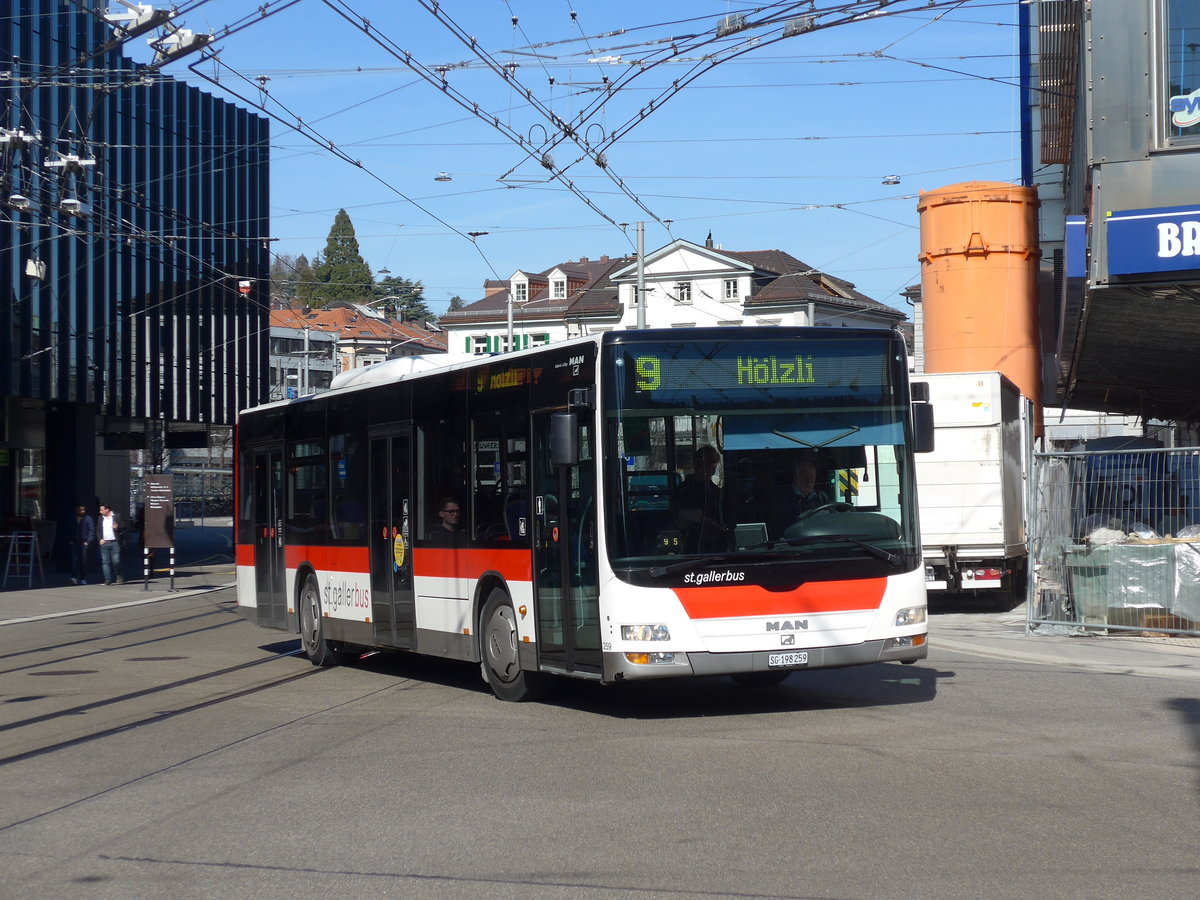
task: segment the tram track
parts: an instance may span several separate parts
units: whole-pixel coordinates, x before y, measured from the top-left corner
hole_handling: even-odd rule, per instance
[[[46,638],[63,633],[63,622],[44,623],[20,633],[23,646],[10,644],[0,658],[0,768],[168,721],[304,679],[323,671],[306,665],[298,666],[293,658],[301,654],[297,641],[289,640],[263,645],[242,640],[250,632],[229,627],[245,624],[231,605],[215,605],[204,599],[202,608],[194,601],[182,607],[157,607],[152,619],[123,607],[79,617],[69,637],[55,641]]]
[[[83,637],[57,643],[32,646],[10,651],[0,652],[0,665],[6,661],[36,654],[71,648],[168,627],[191,621],[203,619],[218,615],[228,614],[231,618],[229,624],[235,624],[239,619],[233,609],[232,603],[226,608],[217,608],[196,614],[191,614],[107,633]],[[64,623],[73,626],[100,624],[100,619],[77,622]],[[13,670],[0,669],[0,675]]]
[[[52,658],[35,660],[22,665],[5,668],[0,668],[0,676],[38,670],[48,667],[72,663],[109,653],[128,651],[136,648],[153,646],[169,640],[198,635],[230,627],[239,624],[239,619],[231,620],[182,632],[178,632],[146,640],[142,640],[106,647],[100,647],[69,655],[60,655]],[[11,655],[9,658],[49,652],[69,645],[64,644],[57,647],[34,649]],[[98,640],[107,640],[121,635],[101,637],[72,643],[79,645],[94,643]],[[167,627],[173,623],[163,623],[162,625],[149,627],[137,631],[148,631],[155,627]],[[0,660],[7,658],[0,656]]]

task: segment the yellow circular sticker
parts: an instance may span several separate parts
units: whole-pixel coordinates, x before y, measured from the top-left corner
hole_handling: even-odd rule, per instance
[[[398,569],[403,567],[406,553],[406,546],[403,534],[398,532],[395,536],[394,541],[393,553],[395,564]]]

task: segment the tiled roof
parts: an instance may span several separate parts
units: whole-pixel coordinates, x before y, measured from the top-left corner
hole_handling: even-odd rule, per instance
[[[431,332],[396,320],[365,315],[352,308],[338,307],[314,309],[293,307],[270,311],[270,325],[293,328],[310,328],[317,331],[336,334],[340,342],[353,340],[394,343],[408,340],[430,350],[446,350],[446,340],[443,334]]]
[[[549,318],[560,319],[581,314],[613,310],[618,308],[617,287],[609,281],[608,274],[632,261],[627,257],[614,258],[602,257],[597,260],[583,259],[556,264],[539,273],[528,273],[532,295],[527,301],[513,303],[513,315],[515,321],[536,320]],[[493,293],[458,310],[446,313],[438,320],[445,325],[473,323],[506,318],[509,299],[509,281],[485,281],[485,290],[492,289]],[[556,269],[563,271],[568,277],[570,285],[583,282],[582,286],[568,291],[567,298],[551,298],[548,277]]]
[[[754,278],[756,289],[746,303],[747,307],[770,306],[789,303],[814,301],[858,309],[867,309],[895,314],[900,319],[904,314],[887,305],[874,300],[857,291],[852,283],[817,270],[784,251],[775,249],[756,251],[720,251],[725,255],[753,265],[756,271]]]

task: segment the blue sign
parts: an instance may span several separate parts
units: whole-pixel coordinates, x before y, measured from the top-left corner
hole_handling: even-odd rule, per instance
[[[1181,272],[1200,269],[1200,206],[1189,206],[1109,212],[1106,217],[1109,274],[1113,276]]]

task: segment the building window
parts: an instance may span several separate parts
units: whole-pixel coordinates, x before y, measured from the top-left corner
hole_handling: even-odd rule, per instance
[[[1165,68],[1164,76],[1166,112],[1166,139],[1169,144],[1187,143],[1200,143],[1200,48],[1200,6],[1193,0],[1165,0],[1165,51],[1163,55]]]
[[[481,355],[489,352],[487,336],[473,336],[468,339],[468,344],[467,349],[469,353],[476,355]]]
[[[552,282],[552,299],[565,299],[567,294],[566,289],[566,280],[556,280]]]
[[[737,279],[725,279],[723,284],[724,286],[724,300],[727,302],[735,302],[739,299],[738,288],[738,283]]]
[[[682,305],[690,305],[692,302],[691,287],[691,282],[677,282],[674,287],[675,303]]]
[[[513,297],[515,302],[520,303],[526,302],[528,298],[528,284],[525,282],[517,282],[513,284]]]

